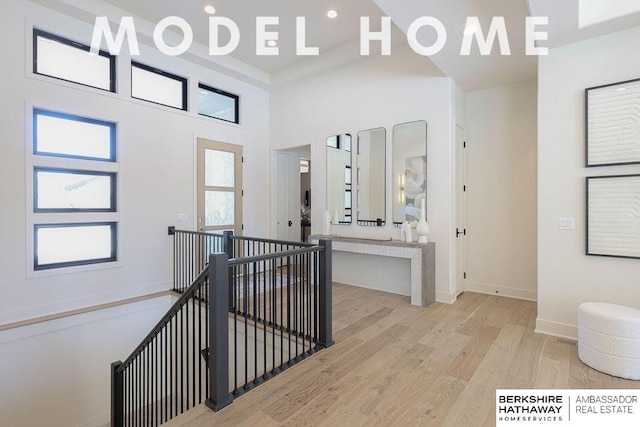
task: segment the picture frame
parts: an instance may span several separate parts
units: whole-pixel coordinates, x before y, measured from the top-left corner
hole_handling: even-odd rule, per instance
[[[591,255],[626,258],[640,258],[640,174],[632,175],[596,176],[586,177],[586,255]]]
[[[585,89],[585,162],[587,167],[633,164],[640,164],[640,79],[634,79]]]

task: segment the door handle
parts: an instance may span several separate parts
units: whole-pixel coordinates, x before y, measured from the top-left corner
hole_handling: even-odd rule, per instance
[[[293,223],[290,219],[288,222],[288,226],[290,227],[294,224]]]
[[[456,227],[456,239],[461,234],[466,236],[466,229],[463,229],[463,231],[459,231],[458,227],[457,229]]]

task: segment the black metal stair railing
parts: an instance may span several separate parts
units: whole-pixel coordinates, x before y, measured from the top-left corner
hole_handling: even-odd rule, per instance
[[[262,383],[321,349],[332,345],[331,306],[331,241],[321,241],[318,245],[234,236],[229,232],[219,235],[174,230],[174,237],[187,236],[174,246],[175,267],[181,270],[174,288],[182,294],[166,314],[125,361],[112,363],[112,426],[157,426],[203,402],[216,411],[232,403],[234,398]],[[195,263],[190,257],[202,258],[209,249],[222,251],[207,253],[203,268],[188,287],[178,284],[192,273],[190,269]]]

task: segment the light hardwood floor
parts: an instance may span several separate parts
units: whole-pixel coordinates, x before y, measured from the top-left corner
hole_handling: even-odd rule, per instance
[[[576,343],[534,333],[536,303],[481,294],[465,293],[452,305],[436,303],[427,308],[412,307],[405,297],[334,283],[334,346],[320,352],[235,400],[233,404],[216,414],[202,405],[164,425],[174,427],[225,426],[296,426],[308,425],[329,426],[493,426],[495,422],[495,390],[499,388],[640,388],[640,382],[612,377],[589,368],[578,360]]]

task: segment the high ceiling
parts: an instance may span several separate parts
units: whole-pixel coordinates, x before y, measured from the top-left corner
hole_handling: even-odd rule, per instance
[[[443,49],[435,55],[423,58],[426,70],[432,68],[434,63],[445,75],[453,77],[465,90],[472,91],[500,84],[535,77],[537,73],[537,57],[525,55],[525,16],[549,16],[548,40],[540,46],[555,47],[631,27],[640,24],[640,13],[620,8],[621,13],[607,13],[614,18],[585,27],[580,27],[580,7],[597,1],[602,9],[602,0],[268,0],[104,0],[111,4],[154,23],[168,16],[178,16],[183,18],[193,27],[195,40],[206,46],[209,42],[208,16],[202,9],[208,3],[216,8],[215,15],[231,18],[240,28],[240,44],[230,56],[270,74],[272,81],[286,81],[286,76],[318,72],[359,58],[360,17],[370,17],[372,31],[380,30],[381,16],[390,16],[393,21],[393,45],[407,43],[405,33],[414,20],[422,16],[433,16],[443,23],[447,33],[447,40]],[[505,18],[511,52],[509,56],[500,55],[497,43],[490,56],[480,55],[476,46],[468,57],[459,55],[466,21],[468,16],[477,16],[485,34],[493,16],[501,16]],[[256,56],[256,16],[279,16],[279,25],[266,27],[268,31],[278,31],[278,56]],[[298,15],[306,18],[306,45],[321,48],[319,57],[296,56],[296,19]],[[418,32],[417,38],[424,45],[430,45],[435,39],[435,31],[425,28]],[[331,8],[339,11],[338,18],[330,19],[325,14]],[[628,0],[607,0],[607,9]],[[68,2],[72,0],[47,0],[47,2]],[[546,27],[538,27],[538,31],[544,31]]]

